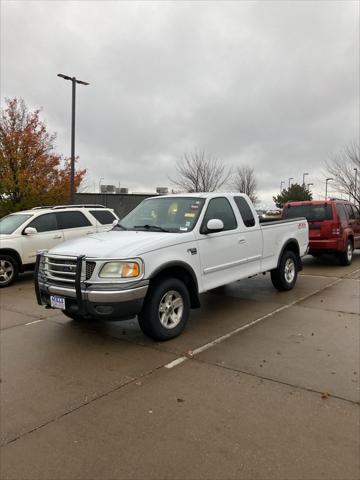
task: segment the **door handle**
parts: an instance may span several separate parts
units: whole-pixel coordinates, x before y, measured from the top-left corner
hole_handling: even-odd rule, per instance
[[[241,244],[246,243],[246,239],[242,237],[238,239],[238,243]]]
[[[53,239],[60,239],[63,237],[60,235],[56,236],[54,236]]]
[[[94,231],[90,231],[85,234],[87,235],[89,235],[97,232]]]

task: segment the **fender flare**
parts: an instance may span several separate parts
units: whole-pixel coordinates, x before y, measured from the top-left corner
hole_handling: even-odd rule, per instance
[[[195,287],[195,292],[193,288],[189,293],[191,298],[192,308],[199,308],[200,306],[199,289],[197,277],[194,270],[190,265],[185,262],[181,261],[170,261],[161,265],[154,270],[149,277],[150,281],[163,272],[169,269],[174,268],[180,268],[185,270],[190,277]]]
[[[277,264],[277,268],[279,268],[280,262],[283,255],[286,250],[288,250],[292,251],[296,254],[297,260],[297,270],[300,271],[303,269],[302,261],[300,255],[300,249],[299,244],[296,238],[291,238],[286,241],[281,250],[279,255]]]

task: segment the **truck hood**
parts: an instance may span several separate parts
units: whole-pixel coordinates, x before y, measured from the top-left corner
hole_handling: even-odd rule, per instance
[[[157,232],[133,231],[111,231],[102,233],[93,234],[64,242],[51,249],[49,253],[60,255],[73,256],[84,255],[88,257],[99,258],[127,258],[139,256],[150,251],[159,249],[170,245],[174,245],[189,240],[189,234]]]

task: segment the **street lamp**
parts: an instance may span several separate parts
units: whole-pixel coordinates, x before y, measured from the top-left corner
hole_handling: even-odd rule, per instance
[[[76,79],[76,77],[71,77],[60,73],[57,76],[62,78],[66,80],[70,80],[72,83],[72,105],[71,128],[71,162],[70,185],[70,203],[73,204],[75,197],[75,113],[76,91],[76,84],[89,85],[89,83]]]
[[[333,180],[333,178],[326,178],[326,185],[325,196],[325,200],[327,200],[327,194],[328,182]]]
[[[310,174],[306,172],[304,172],[303,175],[303,181],[302,185],[305,186],[305,176]]]
[[[290,182],[292,182],[290,181],[294,179],[294,177],[290,177],[288,180],[288,188],[290,188],[291,184]]]
[[[358,170],[356,167],[354,168],[355,174],[354,191],[354,195],[355,205],[357,202],[357,174]]]
[[[281,193],[283,189],[283,184],[285,188],[285,181],[281,181],[280,186],[280,193]]]
[[[105,177],[100,177],[99,182],[99,193],[101,193],[101,182],[104,178]]]

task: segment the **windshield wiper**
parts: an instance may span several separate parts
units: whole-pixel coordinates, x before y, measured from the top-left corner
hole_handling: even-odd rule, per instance
[[[151,230],[152,229],[163,232],[169,232],[169,230],[163,228],[163,227],[156,225],[151,225],[148,224],[144,225],[137,225],[132,228],[136,229],[139,228],[143,228],[147,230]]]

